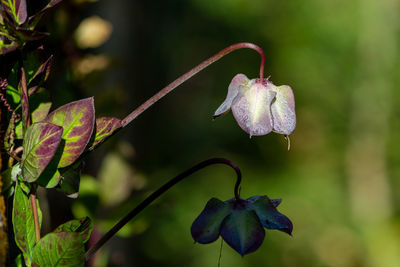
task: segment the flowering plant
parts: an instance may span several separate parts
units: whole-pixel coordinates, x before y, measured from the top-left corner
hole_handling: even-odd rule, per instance
[[[294,98],[291,88],[287,86],[276,86],[263,77],[265,57],[261,48],[251,43],[238,43],[227,47],[178,78],[122,119],[111,117],[96,117],[94,98],[90,97],[68,103],[51,111],[52,103],[43,97],[44,85],[50,73],[52,56],[47,56],[42,44],[27,46],[31,41],[36,41],[49,35],[35,30],[40,17],[62,0],[51,0],[38,14],[28,17],[26,0],[1,0],[0,33],[0,57],[12,62],[5,73],[0,73],[0,100],[2,104],[1,114],[6,113],[8,121],[5,135],[1,137],[2,148],[7,156],[8,167],[2,164],[3,194],[12,210],[12,234],[9,239],[16,245],[19,256],[12,260],[18,266],[82,266],[119,230],[158,197],[177,183],[191,174],[214,163],[228,165],[236,171],[235,198],[224,202],[214,198],[208,202],[205,209],[192,225],[192,237],[199,243],[208,243],[214,241],[220,234],[227,243],[242,255],[255,251],[262,243],[265,233],[263,228],[281,230],[291,235],[292,225],[289,219],[275,210],[281,200],[271,200],[265,196],[259,196],[243,199],[239,196],[241,173],[238,167],[231,161],[223,158],[214,158],[203,161],[170,180],[133,209],[102,237],[86,250],[85,244],[91,237],[92,223],[90,218],[75,219],[60,225],[52,232],[41,237],[42,215],[37,196],[38,186],[46,189],[57,188],[71,198],[78,198],[82,167],[86,155],[97,149],[102,143],[127,126],[138,116],[178,86],[211,64],[233,51],[244,48],[251,48],[261,55],[260,78],[250,80],[243,74],[236,75],[229,86],[227,98],[213,116],[218,117],[231,109],[240,127],[251,136],[265,135],[272,131],[286,135],[292,134],[296,125]],[[1,220],[6,217],[2,213]]]

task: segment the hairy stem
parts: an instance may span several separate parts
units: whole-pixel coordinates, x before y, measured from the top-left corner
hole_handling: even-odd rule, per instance
[[[234,44],[222,50],[213,56],[204,61],[186,73],[181,76],[161,90],[156,94],[132,112],[125,118],[122,121],[122,127],[125,127],[127,125],[156,102],[162,98],[174,89],[193,76],[213,63],[217,61],[226,55],[234,51],[239,49],[246,48],[252,49],[256,51],[260,54],[261,58],[260,71],[260,80],[264,82],[264,74],[265,56],[263,50],[258,46],[254,44],[250,43],[243,42],[243,43]]]
[[[224,158],[212,158],[201,162],[178,175],[166,183],[144,200],[137,206],[132,210],[123,218],[110,230],[91,247],[89,249],[86,253],[86,260],[88,260],[114,235],[124,226],[139,213],[148,206],[156,199],[170,188],[190,175],[208,166],[216,164],[222,164],[227,165],[234,169],[236,173],[237,177],[234,190],[235,198],[240,201],[239,192],[239,188],[241,181],[241,172],[239,168],[236,164],[229,160]]]

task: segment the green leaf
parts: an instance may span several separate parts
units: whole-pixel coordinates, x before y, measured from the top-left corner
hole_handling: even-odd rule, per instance
[[[49,112],[52,104],[51,102],[43,102],[45,103],[40,103],[38,107],[33,111],[31,115],[33,124],[34,123],[37,122],[39,122],[45,119]]]
[[[20,249],[24,255],[25,263],[30,267],[32,249],[35,244],[35,234],[33,214],[31,202],[29,198],[23,191],[20,186],[19,182],[17,182],[15,188],[12,217],[14,234],[15,241],[17,245]]]
[[[34,29],[41,18],[47,10],[53,7],[62,1],[63,0],[51,0],[43,9],[36,14],[30,17],[29,16],[29,20],[28,24],[30,29]]]
[[[41,267],[42,266],[50,267],[55,266],[84,266],[85,262],[85,251],[84,244],[80,235],[80,233],[72,232],[59,232],[55,233],[50,233],[43,237],[37,244],[33,249],[32,256],[33,266]]]
[[[9,103],[13,103],[13,108],[14,108],[19,104],[21,100],[20,93],[18,89],[18,70],[19,72],[18,64],[15,64],[11,70],[11,71],[8,77],[7,76],[8,86],[6,90],[7,98],[7,99]]]
[[[27,17],[27,11],[26,0],[1,0],[1,5],[8,14],[12,17],[15,22],[19,25],[23,24],[26,21]]]
[[[36,182],[40,185],[46,188],[52,188],[56,187],[59,183],[62,177],[60,172],[57,168],[59,157],[56,152],[56,154],[52,161],[43,172],[39,177]]]
[[[17,179],[17,176],[20,175],[21,171],[20,163],[17,163],[11,168],[6,169],[6,170],[1,173],[2,185],[2,192],[4,192],[8,190]]]
[[[36,181],[40,175],[51,161],[55,154],[60,143],[63,131],[62,127],[49,123],[41,122],[32,124],[28,129],[23,142],[24,151],[22,157],[22,175],[25,181],[32,182]]]
[[[31,84],[35,79],[40,81],[38,82],[46,81],[49,75],[51,65],[53,57],[54,56],[47,57],[47,55],[44,51],[43,48],[39,48],[34,51],[28,54],[26,59],[24,62],[24,67],[26,71],[27,81],[28,86],[32,86]]]
[[[22,254],[19,254],[14,260],[13,264],[10,266],[15,267],[24,267],[26,266],[23,259]]]
[[[71,220],[59,226],[53,231],[54,233],[61,232],[74,232],[79,233],[80,237],[82,238],[82,242],[85,243],[89,240],[92,230],[92,222],[90,218],[88,217],[84,217],[86,218]]]
[[[117,118],[111,117],[101,117],[96,119],[96,134],[93,143],[89,149],[89,150],[93,150],[96,146],[106,140],[106,138],[110,136],[118,129],[122,127],[121,121]]]
[[[51,108],[52,104],[51,102],[48,102],[49,98],[48,93],[44,92],[39,92],[41,93],[36,93],[29,98],[29,106],[30,104],[29,110],[31,111],[31,115],[32,123],[39,122],[43,121],[47,116]],[[23,134],[22,123],[21,119],[16,122],[15,129],[15,139],[23,139]],[[10,124],[9,127],[11,126]]]
[[[30,191],[31,193],[31,188],[30,184],[22,180],[24,179],[20,176],[20,179],[18,179],[19,181],[19,185],[20,187],[26,195],[29,195]]]
[[[0,37],[0,56],[11,52],[16,50],[18,46],[18,45],[15,41],[7,42],[5,43]]]
[[[60,188],[68,197],[72,198],[76,198],[78,197],[80,181],[81,171],[82,165],[82,161],[78,161],[69,167],[65,168],[68,170],[61,170],[61,177]]]
[[[45,121],[64,127],[62,138],[65,142],[60,160],[58,164],[59,168],[65,167],[73,163],[81,155],[88,143],[93,132],[95,120],[94,101],[92,97],[69,103],[60,107],[48,115]]]

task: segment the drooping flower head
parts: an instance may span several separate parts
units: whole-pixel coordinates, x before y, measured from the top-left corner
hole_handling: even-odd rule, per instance
[[[287,136],[293,132],[296,126],[295,101],[292,90],[288,85],[276,86],[267,79],[262,80],[256,79],[249,80],[244,74],[238,74],[232,80],[229,86],[227,96],[225,100],[217,110],[213,116],[215,118],[223,115],[231,109],[236,121],[243,130],[251,136],[259,136],[268,134],[272,131]]]
[[[291,235],[293,228],[292,222],[275,208],[281,203],[281,199],[270,199],[266,196],[255,196],[247,199],[238,199],[234,198],[224,202],[216,198],[210,199],[201,213],[192,224],[191,231],[192,236],[195,241],[202,244],[207,244],[215,241],[221,235],[224,240],[234,249],[243,256],[257,250],[261,245],[265,236],[265,232],[264,228],[271,229],[276,229]]]

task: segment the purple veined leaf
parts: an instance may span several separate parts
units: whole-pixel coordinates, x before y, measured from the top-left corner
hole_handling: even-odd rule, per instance
[[[46,81],[50,73],[51,64],[52,62],[53,57],[52,54],[49,58],[42,63],[37,64],[33,63],[32,65],[34,66],[26,66],[25,69],[29,69],[28,73],[27,74],[28,77],[27,82],[28,85],[37,77],[41,75],[43,75],[43,81]],[[40,57],[37,59],[40,60]]]
[[[31,256],[33,248],[35,245],[35,234],[33,214],[31,202],[30,198],[26,195],[20,185],[23,182],[17,181],[15,188],[13,206],[12,217],[14,233],[14,238],[17,245],[23,254],[26,265],[29,266],[31,265]],[[38,201],[37,204],[39,214],[39,225],[41,225],[42,217]]]
[[[93,150],[97,145],[103,142],[106,138],[110,136],[117,130],[122,127],[121,120],[117,118],[111,117],[101,117],[96,119],[96,132],[95,137],[93,143],[89,149],[89,150]]]
[[[39,103],[39,106],[33,111],[31,115],[32,121],[33,123],[42,121],[43,120],[46,118],[49,112],[52,105],[52,103],[50,102],[42,102],[44,103]]]
[[[13,19],[18,25],[21,25],[26,21],[27,17],[27,11],[26,0],[1,0],[1,5],[4,9]]]
[[[1,38],[1,35],[0,37],[0,56],[15,51],[17,49],[18,45],[16,42],[12,41],[9,43],[4,43],[4,39]]]
[[[79,233],[80,237],[82,238],[82,242],[85,243],[89,240],[92,230],[92,222],[90,218],[88,217],[84,217],[86,218],[71,220],[63,224],[58,226],[53,232],[55,233],[60,232],[74,232]]]
[[[62,106],[50,113],[45,120],[46,121],[57,125],[64,128],[62,138],[64,142],[64,145],[61,157],[58,164],[58,168],[63,168],[75,162],[85,149],[93,132],[95,121],[95,114],[93,97],[88,98],[72,102]]]
[[[193,223],[191,227],[191,234],[194,240],[199,243],[204,244],[213,242],[219,238],[221,226],[224,219],[230,214],[230,210],[229,205],[216,198],[211,198],[207,203],[204,209],[201,213],[196,219]]]
[[[43,103],[38,104],[40,105],[31,113],[32,124],[33,123],[39,122],[45,119],[48,114],[52,104],[53,103],[47,102]],[[22,121],[18,121],[15,126],[15,138],[18,139],[23,139],[23,132],[22,125]]]
[[[29,16],[28,23],[30,29],[34,29],[37,25],[37,24],[40,20],[47,10],[53,7],[62,1],[63,0],[51,0],[44,8],[34,15],[30,17]]]
[[[247,210],[244,208],[237,207],[237,208],[233,210],[228,217],[226,217],[222,224],[221,231],[221,236],[228,244],[230,246],[240,254],[243,256],[252,252],[256,251],[261,245],[264,239],[265,235],[265,231],[258,218],[255,212],[251,210]]]
[[[85,248],[80,233],[74,232],[53,232],[44,236],[35,246],[32,251],[32,266],[38,267],[45,266],[84,266],[85,262]]]
[[[265,196],[257,196],[247,200],[251,202],[251,204],[249,204],[249,208],[255,211],[261,222],[264,227],[268,229],[275,229],[286,233],[291,235],[293,229],[293,225],[289,218],[279,212],[275,207],[282,201],[278,200],[272,200]]]
[[[23,143],[22,168],[22,175],[25,181],[30,182],[36,181],[55,155],[61,140],[63,129],[62,127],[49,123],[43,122],[31,124],[27,131]]]

